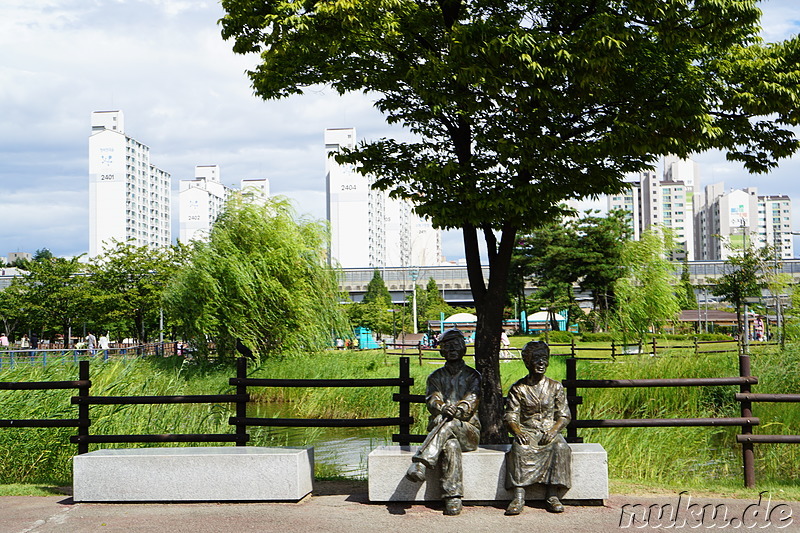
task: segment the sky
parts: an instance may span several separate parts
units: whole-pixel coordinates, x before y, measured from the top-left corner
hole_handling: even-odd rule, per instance
[[[222,183],[237,187],[242,178],[269,178],[272,193],[291,197],[298,212],[321,220],[325,218],[325,157],[323,137],[325,128],[355,127],[359,140],[407,135],[399,126],[388,126],[367,94],[340,95],[320,86],[301,95],[277,101],[263,101],[254,95],[244,71],[255,66],[257,57],[234,55],[231,42],[222,40],[217,22],[224,14],[218,2],[203,0],[3,0],[0,10],[0,256],[46,248],[60,257],[88,252],[88,142],[91,111],[120,110],[125,114],[125,133],[150,147],[151,163],[171,174],[174,187],[173,217],[177,223],[177,192],[179,180],[194,177],[194,166],[220,164]],[[739,164],[727,162],[723,153],[710,152],[693,157],[699,163],[701,186],[724,181],[727,188],[757,187],[762,195],[788,194],[793,200],[793,231],[800,231],[800,155],[783,162],[780,168],[767,175],[751,176]],[[761,1],[763,36],[770,43],[800,32],[800,7],[795,0]],[[456,231],[446,233],[442,251],[449,261],[463,258],[463,246]],[[589,200],[582,207],[605,207]]]

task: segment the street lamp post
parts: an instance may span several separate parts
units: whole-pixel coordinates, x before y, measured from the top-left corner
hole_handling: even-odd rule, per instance
[[[419,269],[411,270],[411,275],[413,286],[412,302],[413,324],[413,330],[414,334],[418,334],[417,308],[417,302],[416,281],[419,273]]]

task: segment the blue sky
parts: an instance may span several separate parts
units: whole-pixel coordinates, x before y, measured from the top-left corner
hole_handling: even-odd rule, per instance
[[[0,257],[12,252],[47,248],[57,255],[77,255],[88,250],[88,141],[91,111],[121,109],[125,114],[126,133],[151,147],[151,162],[171,174],[175,191],[179,180],[192,177],[195,165],[220,164],[223,183],[236,186],[242,178],[269,178],[273,193],[292,197],[299,211],[323,220],[325,216],[324,152],[323,133],[327,127],[355,127],[361,139],[404,134],[396,127],[388,127],[368,96],[357,94],[341,97],[324,88],[279,102],[265,102],[253,96],[244,71],[254,65],[255,58],[233,55],[230,43],[223,41],[216,22],[223,14],[218,2],[201,0],[4,0],[0,9]],[[794,231],[800,229],[800,156],[784,163],[780,169],[766,176],[749,176],[739,165],[726,162],[723,154],[716,152],[698,155],[702,186],[722,181],[729,187],[758,186],[760,194],[789,194],[794,200]],[[797,33],[800,28],[800,7],[795,0],[761,1],[765,40],[776,41]],[[449,234],[444,240],[444,254],[452,260],[464,257],[459,235]]]

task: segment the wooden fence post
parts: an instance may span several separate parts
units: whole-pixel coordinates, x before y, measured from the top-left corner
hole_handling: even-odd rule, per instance
[[[575,336],[571,337],[571,357],[573,357],[573,359],[576,355],[576,347]]]
[[[247,415],[247,401],[237,400],[236,405],[236,416],[240,422],[236,424],[236,435],[241,438],[236,442],[236,446],[246,446],[247,442],[247,427],[244,421]],[[237,359],[237,378],[242,379],[247,379],[247,360],[244,356]],[[247,386],[243,384],[238,384],[236,388],[237,395],[247,395]]]
[[[399,402],[399,417],[402,419],[410,417],[410,403],[408,396],[410,393],[410,363],[409,357],[401,356],[399,362],[399,378],[404,381],[399,387],[399,392],[402,398]],[[407,437],[410,433],[411,424],[401,422],[399,425],[399,434]],[[410,443],[408,440],[400,440],[398,444],[407,445]]]
[[[751,488],[755,487],[754,448],[752,442],[742,442],[742,450],[745,488]],[[745,354],[739,356],[739,363],[740,377],[751,377],[750,356]],[[749,400],[741,400],[741,418],[752,418],[752,402]],[[741,425],[742,431],[742,435],[751,435],[753,426],[749,424]],[[740,384],[740,393],[751,393],[751,384]]]
[[[657,342],[655,337],[653,337],[652,342],[652,355],[653,357],[657,356]]]
[[[582,438],[578,437],[577,432],[577,428],[575,424],[578,418],[577,399],[577,388],[573,386],[568,386],[565,391],[568,399],[568,403],[571,415],[572,422],[567,428],[567,442],[572,443],[579,443],[584,442]],[[577,358],[573,357],[566,358],[566,380],[577,380]],[[569,401],[570,397],[574,401]]]
[[[611,355],[612,359],[615,359],[616,357],[616,344],[614,339],[612,339],[611,344]]]
[[[89,404],[87,400],[78,405],[78,418],[80,422],[78,429],[78,437],[83,436],[88,437],[89,433],[90,419]],[[89,361],[79,361],[79,380],[88,382],[90,380]],[[86,385],[78,387],[78,396],[88,399],[90,395],[90,383]],[[88,453],[89,442],[83,441],[78,443],[78,455]]]

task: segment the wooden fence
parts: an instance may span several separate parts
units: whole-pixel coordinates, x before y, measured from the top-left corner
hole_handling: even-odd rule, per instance
[[[219,442],[232,442],[239,446],[245,446],[250,438],[247,428],[253,426],[294,427],[364,427],[397,426],[399,431],[392,436],[392,440],[402,445],[423,442],[425,435],[409,433],[414,420],[410,413],[411,403],[425,403],[424,394],[410,394],[414,380],[410,375],[409,356],[401,356],[399,360],[399,374],[397,378],[362,379],[267,379],[247,377],[247,359],[238,358],[236,376],[229,379],[229,384],[237,389],[234,394],[155,396],[92,396],[88,361],[79,361],[79,379],[74,381],[32,382],[0,382],[0,390],[32,390],[77,389],[70,401],[78,407],[78,418],[58,419],[0,419],[0,428],[49,427],[76,427],[77,435],[70,437],[70,442],[78,444],[78,454],[86,453],[90,443]],[[750,359],[748,355],[739,355],[739,376],[714,378],[596,380],[578,379],[577,361],[595,358],[567,357],[566,362],[566,377],[563,381],[573,419],[567,429],[567,441],[582,442],[576,431],[582,428],[725,426],[741,426],[737,440],[742,446],[745,487],[755,487],[753,444],[759,443],[800,443],[800,435],[753,435],[753,428],[761,422],[752,412],[752,402],[800,402],[800,394],[756,394],[751,391],[752,385],[758,384],[758,378],[750,374]],[[721,386],[740,387],[735,399],[741,403],[741,417],[649,419],[581,419],[578,411],[584,399],[578,395],[578,389],[591,388]],[[246,411],[250,396],[247,387],[398,387],[392,398],[398,405],[398,417],[356,419],[301,419],[248,417]],[[229,425],[236,427],[234,433],[204,434],[99,435],[90,433],[92,419],[90,405],[177,404],[181,403],[210,404],[235,403],[236,415],[229,418]]]
[[[753,416],[751,402],[756,401],[800,402],[800,394],[752,394],[751,389],[752,385],[758,384],[758,377],[750,375],[750,355],[739,355],[739,376],[714,378],[638,379],[607,380],[599,379],[578,379],[577,370],[577,362],[580,358],[570,357],[566,359],[566,379],[562,380],[573,419],[567,429],[567,442],[584,442],[577,434],[578,428],[653,427],[693,427],[736,426],[741,427],[741,434],[737,436],[737,442],[742,444],[742,454],[744,483],[747,488],[755,487],[755,465],[753,449],[753,443],[800,443],[800,435],[753,435],[753,428],[760,424],[760,418]],[[684,387],[714,386],[737,386],[741,389],[734,397],[740,404],[740,417],[645,419],[579,419],[578,407],[583,403],[583,398],[577,394],[579,388]]]
[[[0,382],[0,390],[26,390],[77,389],[77,394],[71,397],[71,404],[78,406],[78,417],[73,419],[0,419],[0,427],[77,427],[77,435],[70,437],[70,441],[78,445],[78,454],[88,453],[88,444],[132,443],[203,442],[232,442],[242,447],[250,440],[247,426],[300,427],[374,427],[399,426],[399,442],[409,443],[403,436],[408,436],[413,419],[410,414],[410,388],[415,381],[410,376],[409,358],[403,357],[400,361],[398,378],[364,379],[264,379],[247,377],[247,358],[237,359],[237,376],[228,380],[230,385],[236,387],[236,394],[144,396],[96,396],[91,394],[91,382],[89,372],[89,361],[79,361],[79,379],[74,381],[38,382]],[[247,417],[246,409],[250,398],[247,387],[396,387],[400,390],[396,396],[399,407],[399,417],[357,419],[300,419]],[[208,404],[235,403],[236,415],[229,418],[229,424],[235,427],[235,433],[213,434],[173,434],[101,435],[89,433],[92,422],[90,405],[138,405],[189,404]]]
[[[646,343],[620,343],[613,340],[606,346],[579,346],[574,339],[569,343],[548,343],[552,356],[562,356],[579,357],[583,359],[590,358],[580,355],[586,352],[597,354],[599,358],[613,358],[634,355],[646,355],[657,356],[663,354],[666,350],[687,349],[692,350],[695,355],[699,355],[715,353],[739,353],[739,342],[735,340],[701,341],[694,337],[691,343],[675,344],[659,343],[655,337]],[[425,347],[418,343],[386,343],[383,348],[385,355],[412,356],[418,359],[420,366],[425,361],[442,361],[437,348]],[[521,348],[513,347],[501,349],[500,360],[519,359]],[[466,357],[474,357],[474,345],[468,345]],[[758,346],[773,345],[778,344],[773,342],[759,342]]]

